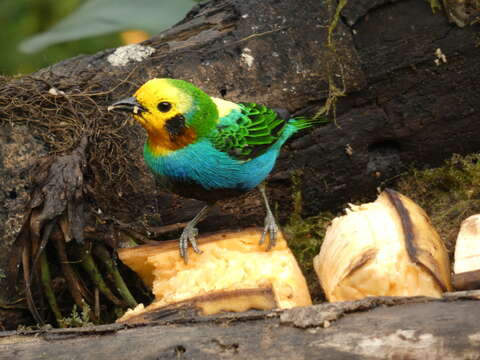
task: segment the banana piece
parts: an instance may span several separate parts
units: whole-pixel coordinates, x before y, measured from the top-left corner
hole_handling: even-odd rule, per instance
[[[319,254],[314,259],[314,267],[326,296],[329,301],[343,301],[359,299],[370,296],[413,296],[420,295],[440,297],[443,292],[451,290],[450,269],[448,256],[444,244],[423,210],[410,199],[390,189],[385,189],[374,202],[356,206],[351,204],[345,215],[334,219],[328,229]]]
[[[139,308],[139,312],[150,311],[175,304],[195,303],[195,307],[202,308],[201,314],[210,314],[222,311],[244,311],[250,309],[290,308],[296,306],[311,305],[311,297],[304,277],[282,234],[278,234],[276,246],[270,251],[265,251],[265,245],[258,245],[263,229],[252,228],[237,232],[224,232],[198,238],[202,253],[198,254],[189,249],[189,261],[187,265],[178,255],[178,240],[161,242],[157,245],[146,245],[118,250],[119,258],[142,278],[147,287],[151,288],[155,298],[154,302],[144,309]],[[139,316],[138,312],[130,315]],[[198,305],[207,303],[211,305]]]
[[[465,290],[480,289],[480,214],[476,214],[463,221],[457,238],[454,259],[454,274],[453,279],[454,287],[458,290]]]

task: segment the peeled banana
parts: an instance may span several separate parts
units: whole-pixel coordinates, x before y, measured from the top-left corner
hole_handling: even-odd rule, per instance
[[[450,269],[448,256],[444,244],[423,210],[409,198],[387,188],[380,194],[375,202],[350,206],[345,215],[334,219],[328,229],[319,254],[314,259],[314,267],[326,296],[329,301],[343,301],[359,299],[370,296],[411,296],[420,295],[440,297],[443,292],[451,290]]]
[[[151,288],[155,298],[154,302],[145,308],[139,308],[137,312],[130,312],[128,316],[138,316],[139,312],[149,311],[167,306],[188,302],[201,309],[201,314],[210,314],[222,311],[242,311],[253,309],[290,308],[296,306],[311,305],[311,299],[305,279],[282,234],[278,234],[276,245],[271,251],[265,251],[265,245],[258,245],[262,229],[252,228],[237,232],[224,232],[198,238],[202,254],[197,254],[189,249],[189,261],[186,265],[178,253],[178,240],[162,242],[158,245],[145,245],[132,248],[118,249],[119,258],[142,278],[147,287]]]
[[[463,221],[457,238],[455,250],[454,275],[453,283],[455,288],[458,290],[463,290],[480,289],[480,214],[476,214]]]

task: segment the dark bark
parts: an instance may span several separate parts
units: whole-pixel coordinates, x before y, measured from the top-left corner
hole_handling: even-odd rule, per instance
[[[228,357],[244,359],[392,359],[478,359],[480,352],[480,331],[477,292],[453,294],[441,301],[424,298],[371,298],[353,302],[325,304],[276,312],[250,312],[239,314],[227,314],[201,318],[195,317],[187,319],[180,317],[162,321],[131,326],[118,324],[76,329],[60,329],[26,332],[0,332],[0,359],[22,358],[27,359],[42,357],[60,359],[90,359],[94,358],[139,359],[216,359]]]
[[[89,140],[85,181],[88,194],[87,211],[101,212],[102,222],[87,220],[88,237],[102,237],[114,245],[118,228],[144,231],[146,227],[156,227],[161,232],[179,228],[170,225],[190,220],[202,205],[197,201],[179,198],[156,187],[141,158],[143,131],[138,127],[123,127],[124,116],[107,114],[105,107],[115,100],[131,94],[141,84],[151,77],[174,77],[191,81],[212,95],[235,101],[254,101],[274,107],[283,107],[294,113],[313,114],[323,106],[333,79],[337,87],[345,86],[345,96],[338,100],[335,122],[299,134],[287,144],[269,180],[270,197],[279,207],[280,223],[287,219],[291,209],[292,173],[299,174],[305,216],[328,210],[338,210],[347,202],[374,197],[377,187],[413,165],[424,167],[436,166],[453,153],[463,154],[478,151],[480,144],[480,122],[476,121],[480,108],[480,48],[478,44],[478,25],[461,29],[449,23],[443,14],[433,14],[427,2],[415,0],[382,1],[356,0],[348,3],[334,32],[334,51],[327,46],[328,29],[334,9],[317,0],[295,1],[216,0],[197,7],[177,26],[143,43],[153,52],[142,60],[130,60],[119,66],[120,57],[111,50],[67,60],[27,77],[12,80],[0,86],[0,148],[3,158],[0,168],[1,190],[0,219],[6,225],[0,229],[1,254],[8,254],[23,222],[31,185],[26,174],[39,155],[56,149],[46,136],[38,136],[49,122],[52,136],[57,142],[71,143],[71,150],[85,134]],[[239,199],[223,202],[200,227],[201,231],[243,227],[263,223],[264,211],[260,196],[253,193]],[[61,132],[64,120],[74,119],[72,127]],[[446,56],[447,63],[435,56],[437,48]],[[0,254],[0,269],[5,269],[7,258]],[[14,120],[26,114],[28,120],[22,124]],[[179,231],[167,231],[166,236],[177,236]],[[0,293],[0,306],[8,300]],[[119,170],[120,158],[126,167]],[[5,281],[0,271],[0,286]],[[106,162],[99,154],[109,157]]]

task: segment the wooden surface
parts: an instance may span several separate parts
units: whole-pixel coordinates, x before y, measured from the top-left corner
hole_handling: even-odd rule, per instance
[[[0,333],[0,359],[99,359],[103,358],[128,359],[218,359],[222,358],[255,359],[447,359],[480,359],[480,316],[477,290],[469,295],[457,294],[441,301],[434,301],[424,298],[372,298],[353,302],[326,304],[277,312],[251,312],[240,314],[226,314],[210,318],[173,318],[153,323],[131,327],[118,324],[76,329],[57,329],[22,333],[6,332]]]
[[[294,113],[313,114],[323,106],[328,93],[329,78],[333,78],[338,87],[345,87],[345,96],[339,99],[335,122],[296,135],[285,147],[268,181],[269,195],[273,204],[277,204],[280,223],[284,223],[291,213],[293,189],[292,175],[296,172],[303,199],[303,216],[314,215],[326,210],[337,211],[347,202],[374,198],[378,186],[384,185],[412,166],[421,167],[437,166],[454,153],[464,154],[478,151],[480,147],[480,95],[480,48],[478,44],[478,24],[458,29],[441,13],[433,14],[428,2],[416,0],[350,0],[334,32],[336,61],[327,47],[327,32],[334,9],[327,6],[329,2],[280,0],[214,0],[193,10],[180,24],[142,43],[154,52],[140,61],[132,60],[121,66],[112,61],[116,48],[69,59],[33,74],[8,81],[0,78],[0,184],[0,263],[0,269],[6,268],[14,241],[21,227],[32,184],[28,175],[34,161],[53,150],[48,138],[59,142],[72,140],[72,149],[86,133],[89,137],[85,173],[86,221],[91,237],[116,243],[119,228],[132,227],[146,235],[146,229],[169,227],[175,231],[163,232],[165,239],[178,236],[180,227],[170,225],[189,221],[202,206],[199,202],[174,196],[156,187],[142,160],[143,130],[138,126],[125,126],[125,116],[108,114],[105,108],[114,101],[132,94],[139,85],[153,77],[174,77],[191,81],[212,95],[235,101],[254,101],[274,107],[283,107]],[[264,210],[260,195],[254,192],[246,196],[220,204],[199,227],[201,232],[240,228],[263,224]],[[437,48],[446,56],[446,63],[435,64]],[[0,307],[12,300],[0,291]],[[122,171],[118,166],[118,159],[128,165]],[[50,122],[50,133],[40,135]],[[4,277],[0,275],[0,287],[5,288]],[[70,129],[62,127],[70,121],[74,124]],[[107,172],[115,175],[107,180]]]

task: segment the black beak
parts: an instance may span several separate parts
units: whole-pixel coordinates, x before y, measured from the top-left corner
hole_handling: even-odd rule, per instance
[[[142,112],[145,112],[147,110],[133,97],[129,97],[118,101],[108,106],[107,110],[110,111],[115,111],[113,110],[128,112],[135,114],[138,114]]]

